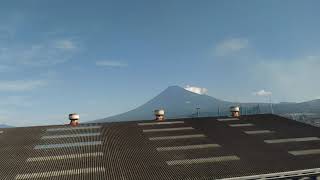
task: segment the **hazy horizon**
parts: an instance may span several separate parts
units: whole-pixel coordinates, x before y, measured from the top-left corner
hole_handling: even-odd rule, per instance
[[[272,96],[272,102],[299,102],[320,99],[320,84],[316,82],[320,74],[320,46],[319,1],[278,0],[262,1],[247,0],[239,1],[217,1],[205,0],[201,1],[179,0],[148,1],[144,0],[132,1],[61,1],[37,0],[23,1],[1,1],[0,12],[0,124],[19,126],[54,124],[67,122],[67,114],[73,112],[79,113],[83,121],[97,119],[128,111],[146,102],[169,86],[176,85],[223,100],[234,102],[265,102]]]

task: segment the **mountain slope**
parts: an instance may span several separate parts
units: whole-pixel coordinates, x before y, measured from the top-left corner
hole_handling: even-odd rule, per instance
[[[161,108],[165,109],[166,117],[169,118],[175,118],[190,117],[194,116],[196,112],[196,108],[200,108],[200,116],[217,116],[219,110],[219,114],[229,114],[229,107],[233,105],[240,105],[242,109],[242,114],[271,113],[271,107],[269,103],[236,103],[220,100],[210,96],[197,94],[186,90],[178,86],[171,86],[149,101],[141,106],[137,108],[127,112],[95,121],[96,122],[121,121],[140,120],[148,120],[154,118],[153,114],[153,110]],[[283,103],[273,104],[273,109],[275,114],[298,113],[311,113],[320,114],[320,100],[314,100],[306,102],[298,103]]]
[[[220,100],[206,95],[202,95],[191,92],[184,89],[178,86],[170,86],[156,97],[139,107],[135,109],[122,114],[95,121],[97,122],[112,121],[140,120],[145,119],[154,119],[153,112],[155,109],[164,108],[166,112],[166,117],[176,117],[189,116],[193,113],[195,113],[197,107],[201,108],[201,112],[209,112],[213,110],[217,110],[218,106],[223,107],[228,107],[233,103],[229,102]]]

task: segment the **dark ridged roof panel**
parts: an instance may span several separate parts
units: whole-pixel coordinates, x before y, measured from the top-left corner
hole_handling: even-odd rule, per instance
[[[319,128],[273,115],[255,115],[253,116],[244,116],[237,119],[221,118],[176,119],[158,123],[151,121],[140,121],[115,123],[83,124],[75,128],[67,126],[50,126],[1,129],[0,140],[0,179],[27,179],[78,180],[131,179],[135,180],[152,179],[168,179],[172,180],[191,179],[197,180],[208,179],[241,178],[245,179],[288,176],[300,176],[320,173],[320,133]]]

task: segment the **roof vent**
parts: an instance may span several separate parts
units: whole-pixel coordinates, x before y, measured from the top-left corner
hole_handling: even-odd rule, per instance
[[[234,117],[239,117],[240,115],[240,107],[238,106],[231,106],[230,108],[231,116]]]
[[[159,109],[154,111],[155,119],[157,121],[164,121],[165,120],[165,116],[163,115],[165,115],[165,111],[163,109]]]
[[[80,118],[78,114],[74,113],[70,114],[69,115],[70,125],[73,126],[78,126],[79,124],[79,120]]]

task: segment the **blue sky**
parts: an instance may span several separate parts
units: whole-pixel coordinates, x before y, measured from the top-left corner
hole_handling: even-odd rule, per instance
[[[247,1],[215,1],[211,0],[193,1],[188,0],[134,1],[85,1],[41,0],[17,1],[1,1],[0,11],[0,123],[18,126],[54,124],[67,122],[66,115],[71,112],[79,112],[83,121],[106,117],[132,109],[152,98],[170,85],[191,86],[207,89],[207,94],[225,100],[250,102],[265,101],[267,95],[272,94],[273,102],[290,101],[304,101],[320,98],[320,85],[317,81],[320,74],[320,56],[319,51],[320,33],[320,2],[316,0],[297,1],[291,0]]]

